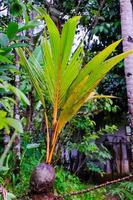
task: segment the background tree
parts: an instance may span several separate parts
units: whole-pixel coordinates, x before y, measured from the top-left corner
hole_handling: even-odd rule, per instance
[[[121,23],[122,37],[124,38],[123,43],[123,50],[124,52],[130,49],[133,49],[133,40],[132,42],[133,34],[133,13],[132,4],[130,0],[125,0],[127,1],[121,0],[120,1],[120,5]],[[124,62],[125,68],[126,85],[127,91],[128,104],[129,118],[131,126],[132,128],[133,126],[133,57],[132,55],[127,58],[126,58]]]

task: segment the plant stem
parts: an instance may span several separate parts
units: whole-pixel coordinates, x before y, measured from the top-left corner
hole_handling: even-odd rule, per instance
[[[49,156],[48,163],[51,163],[53,155],[57,141],[58,137],[57,127],[58,129],[58,124],[57,122],[54,132],[52,142],[52,146]]]
[[[0,159],[0,167],[2,167],[4,163],[6,157],[15,139],[17,135],[17,134],[18,133],[14,132],[11,138],[4,151]]]
[[[48,163],[49,156],[50,146],[50,140],[49,131],[48,122],[48,118],[46,112],[45,113],[45,119],[47,132],[47,143],[46,156],[46,163]]]

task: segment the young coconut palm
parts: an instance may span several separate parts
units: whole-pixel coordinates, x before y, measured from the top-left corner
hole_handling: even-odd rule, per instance
[[[41,38],[41,48],[43,59],[43,66],[38,62],[33,53],[29,53],[30,52],[27,50],[23,51],[21,47],[17,51],[22,65],[26,70],[41,101],[45,111],[44,110],[45,119],[47,130],[47,144],[46,163],[44,164],[41,163],[35,170],[31,179],[31,183],[33,191],[46,192],[46,193],[51,189],[54,180],[53,169],[50,164],[53,156],[55,147],[57,143],[61,131],[65,125],[78,111],[85,102],[92,98],[96,98],[93,91],[104,77],[110,69],[131,53],[133,53],[133,51],[131,50],[111,58],[107,59],[112,53],[122,40],[120,40],[114,43],[109,46],[97,55],[90,61],[84,66],[82,66],[83,60],[83,44],[81,43],[77,48],[74,53],[72,53],[73,43],[75,34],[76,26],[81,17],[76,16],[68,20],[64,25],[60,34],[56,26],[50,17],[43,11],[39,9],[39,13],[45,19],[48,35]],[[45,104],[45,95],[48,95],[53,109],[52,122],[48,122],[47,112]],[[29,54],[29,59],[27,59],[27,55],[25,55],[25,51],[28,52]],[[52,137],[49,131],[50,128],[52,131]]]

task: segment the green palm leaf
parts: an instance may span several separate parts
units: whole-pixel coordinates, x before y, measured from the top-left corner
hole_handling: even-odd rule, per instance
[[[80,18],[80,16],[76,16],[72,18],[67,21],[63,27],[61,37],[61,48],[62,64],[62,71],[63,69],[63,72],[66,67],[71,53],[74,39],[76,28],[76,26]]]
[[[35,67],[37,66],[35,65],[37,61],[34,57],[30,56],[32,57],[31,59],[32,61],[35,60],[35,62],[32,66],[32,62],[27,59],[25,54],[23,50],[20,48],[16,50],[18,51],[17,52],[20,58],[20,62],[23,67],[25,68],[29,75],[33,85],[34,85],[35,88],[38,95],[39,96],[42,103],[45,108],[44,92],[44,85],[43,85],[44,79],[42,75],[41,76],[42,73],[42,71],[40,65],[39,67]],[[42,77],[41,79],[40,76]],[[37,70],[37,74],[36,72]],[[42,80],[43,82],[41,82]],[[43,86],[43,89],[42,87]]]
[[[55,25],[49,16],[43,11],[39,9],[39,11],[44,18],[48,29],[49,35],[49,40],[48,40],[45,35],[45,39],[42,40],[42,44],[43,56],[47,66],[45,69],[45,78],[46,84],[49,94],[51,101],[52,102],[55,114],[56,115],[58,110],[60,107],[64,99],[68,88],[72,82],[76,77],[79,71],[79,67],[81,67],[81,59],[79,62],[79,56],[81,53],[82,49],[81,47],[77,49],[77,50],[72,57],[73,58],[69,61],[71,54],[72,47],[77,23],[80,17],[74,17],[66,22],[66,23],[63,28],[61,36],[60,35]],[[67,67],[71,67],[71,71],[70,68],[68,71]],[[68,81],[66,81],[66,78],[68,78]]]
[[[73,85],[69,88],[71,92],[68,92],[69,94],[62,108],[62,113],[61,111],[60,116],[58,122],[58,131],[60,132],[61,130],[64,126],[78,111],[81,107],[86,101],[86,100],[99,83],[104,77],[107,73],[113,67],[123,59],[133,52],[133,50],[130,50],[117,56],[113,57],[108,60],[104,62],[100,65],[100,68],[95,69],[80,82],[79,85],[77,82],[77,86],[73,87]],[[81,73],[78,74],[78,77],[82,76],[82,71],[87,69],[83,68]],[[74,82],[73,84],[75,84]],[[94,60],[95,62],[95,59]]]
[[[56,26],[50,17],[45,13],[44,16],[48,29],[50,40],[52,54],[55,66],[57,67],[59,62],[60,50],[60,35],[58,30]]]
[[[119,62],[133,52],[133,50],[128,51],[119,55],[106,60],[109,57],[119,44],[122,41],[120,40],[110,45],[97,55],[83,67],[82,64],[83,50],[83,46],[81,43],[72,55],[72,51],[76,26],[80,18],[79,16],[74,17],[68,20],[63,27],[61,35],[56,26],[50,17],[46,13],[46,12],[39,8],[36,8],[37,11],[45,21],[46,23],[48,34],[45,33],[41,41],[41,45],[37,48],[42,51],[39,56],[39,59],[35,57],[35,52],[32,54],[28,52],[29,56],[28,60],[24,52],[20,47],[17,51],[20,58],[21,63],[24,67],[28,73],[39,97],[44,107],[45,107],[45,96],[47,90],[53,109],[53,119],[52,126],[53,134],[51,151],[46,155],[49,155],[47,159],[50,164],[52,156],[58,136],[62,129],[65,125],[78,111],[85,102],[89,99],[93,98],[92,93],[99,83],[110,70]],[[40,56],[41,54],[41,62],[40,60]],[[39,61],[42,63],[40,65]]]
[[[92,59],[92,60],[87,63],[81,71],[80,73],[80,77],[79,75],[73,84],[72,88],[73,86],[73,88],[88,75],[89,76],[93,71],[94,70],[98,70],[96,69],[100,67],[101,69],[101,64],[104,62],[107,57],[111,55],[111,54],[116,48],[122,40],[119,40],[115,42],[107,47],[97,55],[93,58]]]
[[[80,18],[79,16],[74,17],[68,20],[65,24],[60,35],[58,30],[56,26],[49,16],[45,12],[40,9],[38,9],[42,16],[45,20],[48,30],[49,38],[46,36],[42,38],[41,47],[42,50],[43,64],[42,68],[34,55],[30,55],[30,59],[28,61],[25,54],[21,48],[18,49],[18,53],[21,58],[21,62],[27,71],[30,76],[34,86],[41,100],[44,105],[44,97],[47,87],[48,93],[56,116],[57,118],[57,113],[59,117],[58,121],[59,131],[64,127],[65,123],[71,119],[77,112],[84,103],[90,94],[110,69],[124,58],[129,55],[132,51],[127,52],[114,57],[108,60],[106,60],[112,53],[121,41],[120,40],[110,45],[97,55],[82,68],[82,61],[83,47],[81,44],[72,55],[72,49],[76,27],[77,23]],[[61,108],[60,115],[58,112]]]
[[[48,90],[50,98],[52,104],[54,105],[54,96],[56,91],[55,84],[56,86],[57,76],[57,67],[55,67],[53,60],[51,51],[49,41],[47,39],[43,38],[41,43],[42,51],[43,61],[45,62],[46,66],[45,68],[44,66],[44,71],[45,77],[44,77],[46,84],[46,86]]]
[[[67,66],[66,71],[65,69],[63,75],[62,73],[61,82],[61,107],[62,105],[65,100],[68,89],[79,73],[80,70],[82,65],[83,48],[83,45],[80,45],[76,50],[72,56],[68,65]]]

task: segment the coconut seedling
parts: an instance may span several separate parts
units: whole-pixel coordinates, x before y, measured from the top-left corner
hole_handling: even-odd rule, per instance
[[[47,140],[46,157],[45,162],[40,164],[34,171],[31,178],[31,189],[35,192],[48,194],[52,191],[55,175],[54,168],[51,166],[55,148],[62,130],[65,125],[79,110],[83,104],[93,98],[98,98],[95,95],[94,90],[100,82],[110,70],[118,63],[123,59],[133,52],[132,50],[120,54],[111,58],[107,59],[117,47],[122,40],[119,40],[107,47],[86,64],[83,67],[83,43],[80,43],[76,50],[72,54],[75,33],[77,24],[80,20],[80,16],[75,16],[67,21],[64,25],[62,29],[61,33],[59,33],[58,29],[52,20],[46,12],[41,9],[37,9],[39,13],[45,22],[46,28],[42,37],[40,46],[43,60],[43,63],[40,64],[38,60],[33,53],[26,49],[19,48],[17,52],[20,58],[21,65],[25,68],[36,91],[44,108],[45,123],[47,128]],[[52,112],[51,121],[48,120],[46,105],[44,100],[47,95],[49,99],[52,107]],[[29,53],[29,58],[26,57]],[[53,130],[50,133],[49,130]]]

